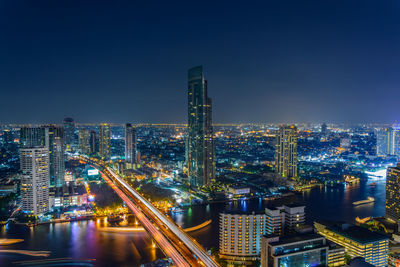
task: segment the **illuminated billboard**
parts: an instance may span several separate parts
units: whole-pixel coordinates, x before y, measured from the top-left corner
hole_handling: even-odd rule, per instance
[[[99,171],[96,169],[89,169],[88,171],[88,175],[91,176],[99,175]]]

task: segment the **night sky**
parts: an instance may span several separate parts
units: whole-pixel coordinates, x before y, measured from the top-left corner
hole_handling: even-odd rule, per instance
[[[181,123],[187,121],[187,69],[197,65],[203,65],[209,88],[209,95],[213,100],[213,121],[222,123],[255,122],[394,122],[400,119],[400,1],[384,0],[335,0],[215,1],[106,1],[64,0],[38,1],[0,0],[0,88],[1,92],[0,119],[1,123],[61,122],[64,116],[73,116],[77,122],[124,122]]]

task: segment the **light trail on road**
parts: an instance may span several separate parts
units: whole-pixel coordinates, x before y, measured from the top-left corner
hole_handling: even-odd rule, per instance
[[[101,173],[103,178],[119,196],[126,204],[129,207],[141,224],[150,233],[153,238],[159,245],[166,255],[172,259],[177,266],[190,266],[185,260],[182,256],[156,228],[150,221],[134,204],[110,179],[102,171]]]
[[[136,191],[130,186],[121,178],[117,175],[115,173],[110,167],[106,167],[107,171],[122,185],[132,194],[148,208],[158,219],[172,231],[175,235],[179,237],[184,244],[192,251],[205,266],[214,267],[220,266],[212,259],[210,255],[207,254],[200,244],[199,244],[192,238],[187,234],[173,222],[169,219]]]
[[[79,159],[82,163],[86,163],[97,165],[91,167],[99,169],[103,178],[121,198],[133,212],[142,225],[159,245],[166,255],[170,257],[179,266],[202,266],[217,267],[219,266],[209,254],[204,249],[204,248],[165,215],[152,205],[148,200],[143,197],[127,183],[109,167],[106,167],[108,163],[97,159],[92,159],[86,156],[79,156],[73,155],[72,158]]]

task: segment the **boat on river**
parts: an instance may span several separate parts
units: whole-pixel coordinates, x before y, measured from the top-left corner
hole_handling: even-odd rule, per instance
[[[376,200],[372,197],[368,197],[366,200],[362,200],[353,202],[353,205],[357,206],[360,205],[371,203],[372,203]]]

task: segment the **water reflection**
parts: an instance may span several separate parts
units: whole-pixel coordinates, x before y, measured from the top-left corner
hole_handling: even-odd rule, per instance
[[[146,232],[125,233],[114,233],[99,231],[99,228],[109,226],[106,220],[98,219],[94,221],[88,221],[42,225],[32,229],[8,226],[1,229],[0,238],[24,238],[25,242],[11,246],[11,249],[46,250],[51,250],[51,257],[94,258],[99,266],[138,266],[143,263],[150,262],[163,257],[162,251],[153,247],[152,241]],[[352,222],[357,217],[384,216],[385,186],[385,180],[375,180],[376,186],[370,186],[371,182],[362,181],[358,184],[353,186],[322,187],[309,190],[298,196],[298,200],[306,203],[307,222],[311,223],[316,219],[322,219],[339,220]],[[218,247],[219,229],[219,213],[225,210],[240,210],[244,211],[261,210],[268,204],[261,198],[242,201],[233,201],[225,203],[215,203],[208,205],[190,207],[182,213],[178,213],[171,216],[176,222],[184,228],[200,224],[207,220],[212,219],[211,225],[190,234],[200,243],[207,248]],[[10,262],[32,258],[8,256],[0,253],[0,265],[5,266]],[[352,202],[368,198],[369,195],[375,198],[375,203],[366,205],[354,206]],[[132,222],[133,226],[137,224],[135,218]]]

